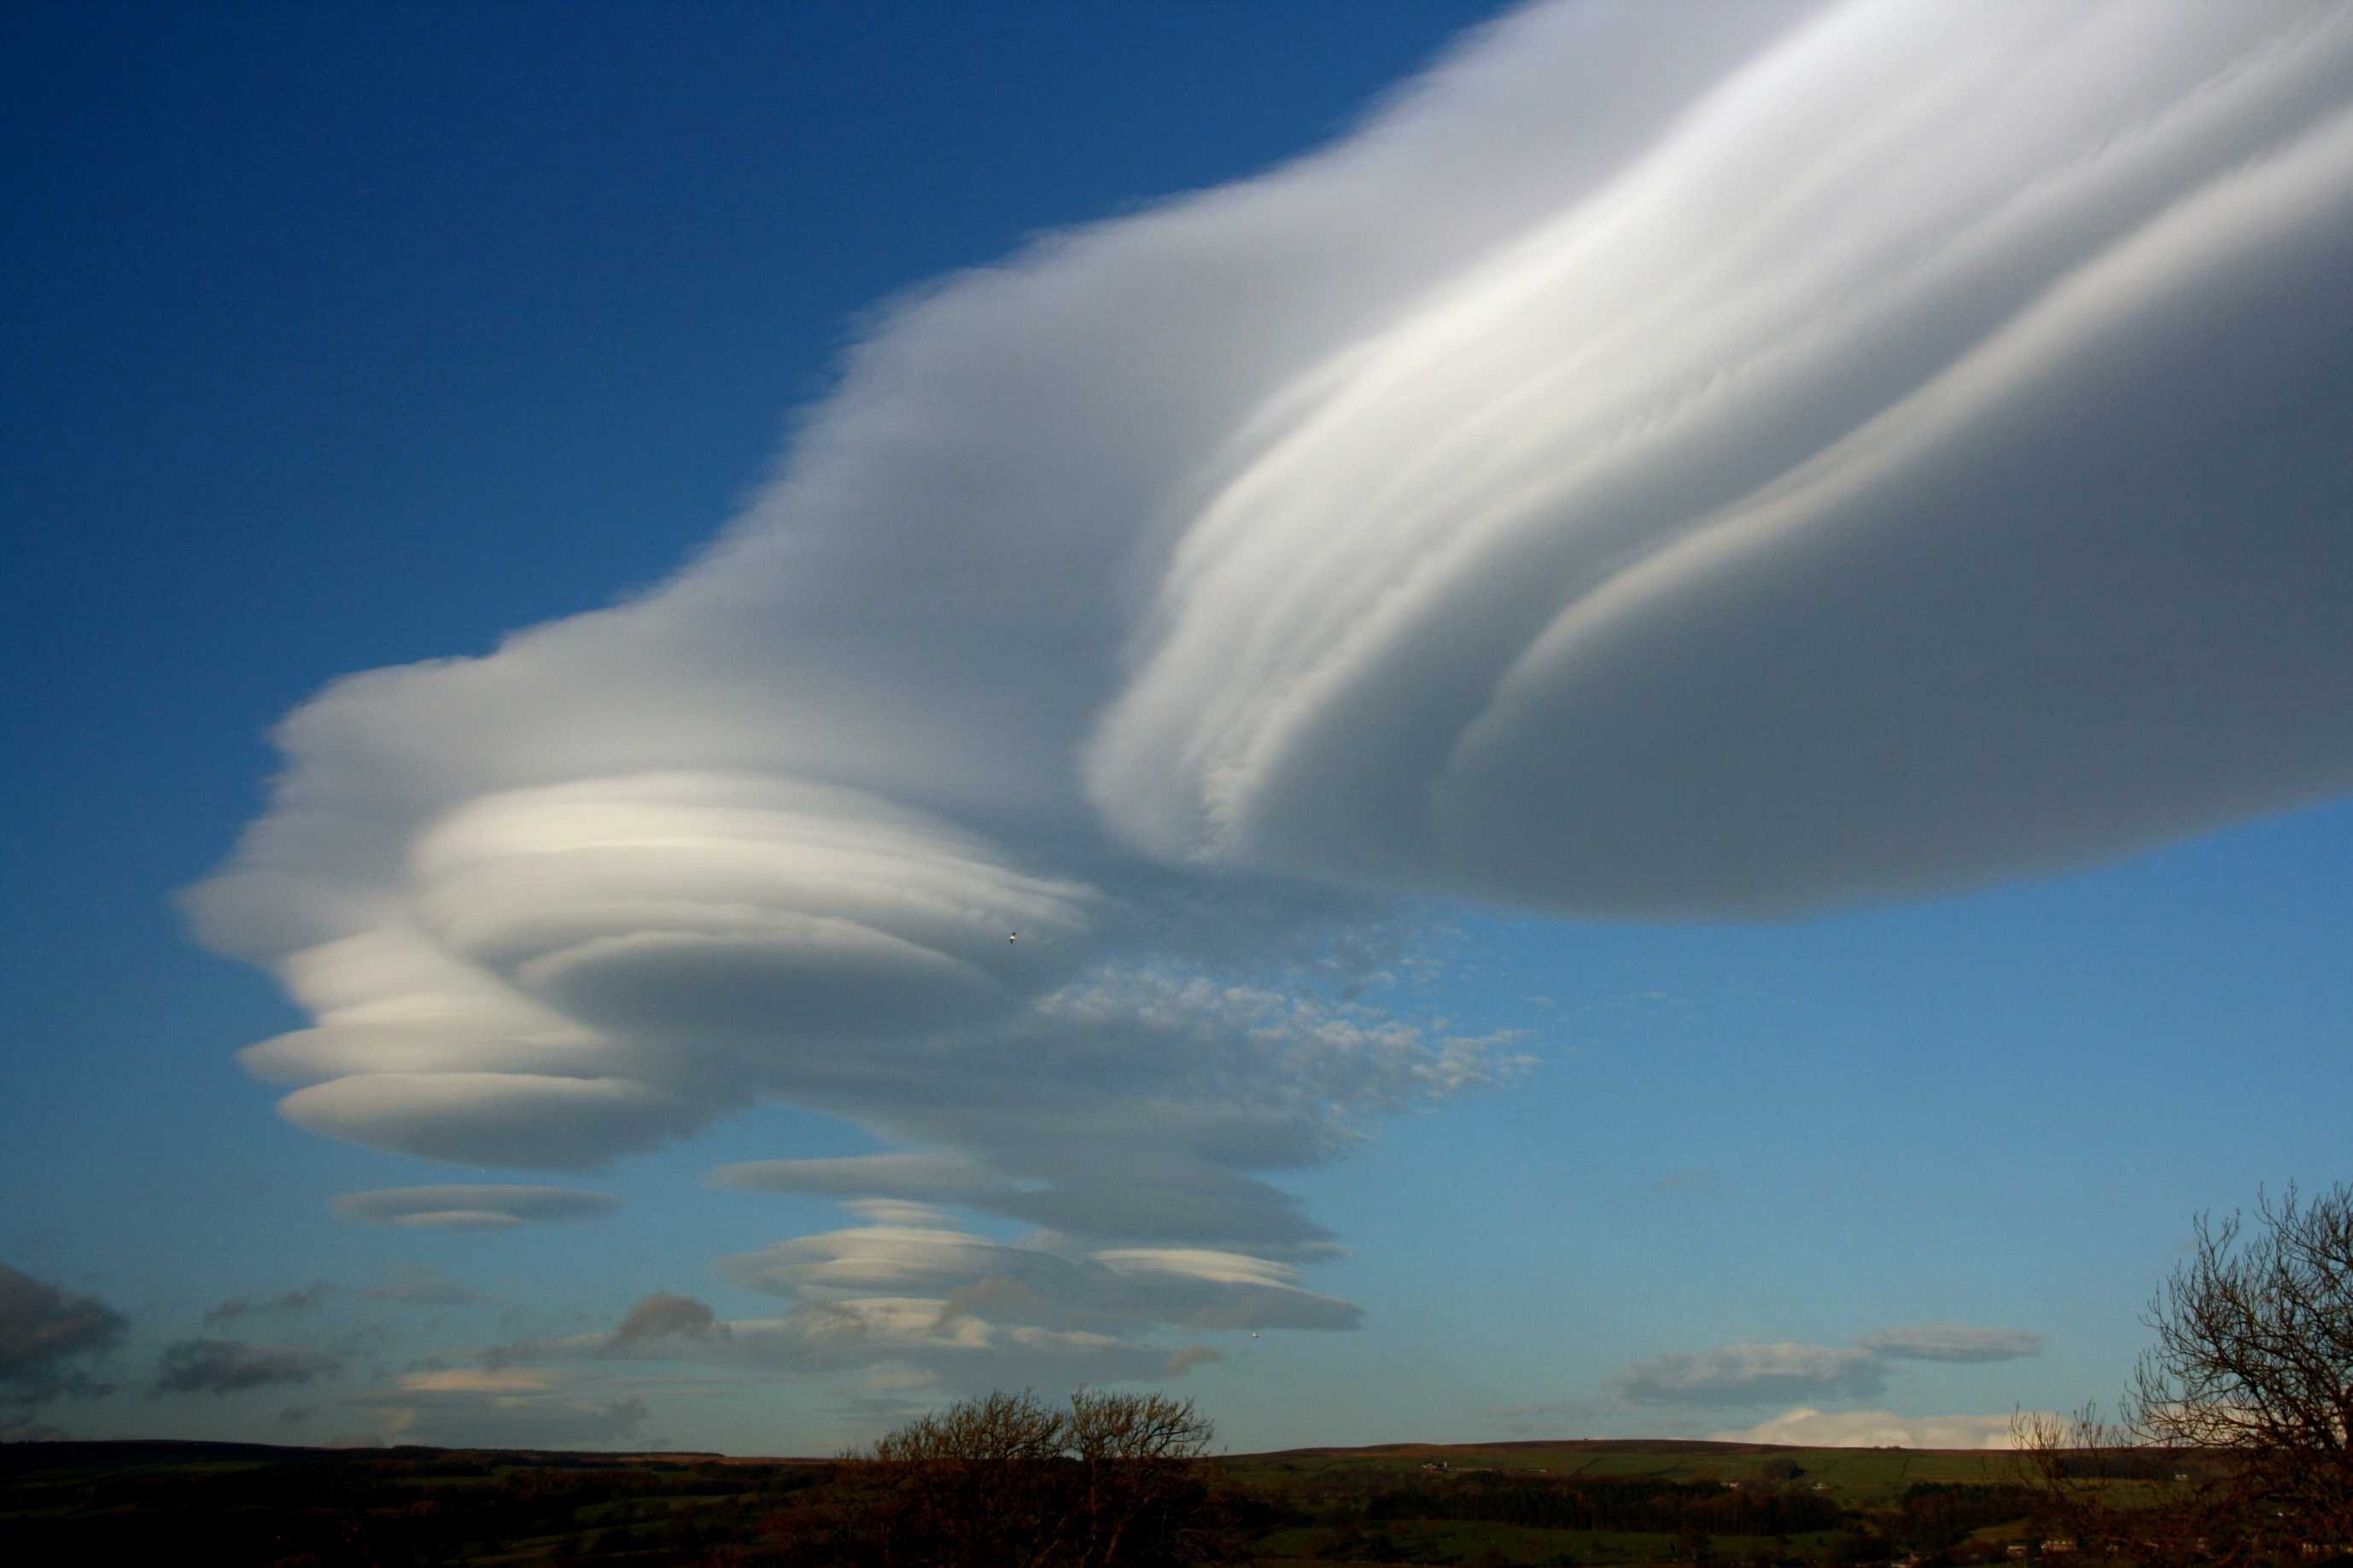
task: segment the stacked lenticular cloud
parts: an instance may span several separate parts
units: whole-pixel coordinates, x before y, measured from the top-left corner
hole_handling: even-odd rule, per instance
[[[273,806],[190,903],[206,942],[271,969],[314,1021],[245,1056],[306,1128],[429,1158],[554,1171],[595,1168],[768,1096],[850,1118],[903,1153],[730,1180],[1025,1217],[1057,1238],[1008,1263],[941,1222],[738,1266],[799,1292],[854,1258],[915,1269],[934,1306],[999,1275],[1061,1303],[1039,1321],[1354,1321],[1286,1273],[1328,1240],[1266,1176],[1333,1158],[1374,1118],[1493,1080],[1513,1053],[1369,1004],[1297,962],[1423,892],[1592,914],[1717,918],[1928,891],[2111,854],[2353,785],[2353,9],[2333,5],[2012,4],[1539,7],[1489,30],[1343,141],[1259,178],[1061,237],[899,309],[849,356],[839,391],[803,421],[777,480],[714,549],[639,599],[519,633],[491,655],[354,676],[293,713]]]

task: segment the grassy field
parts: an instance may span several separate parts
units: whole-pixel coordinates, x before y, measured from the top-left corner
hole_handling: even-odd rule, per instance
[[[0,1444],[0,1542],[32,1549],[13,1561],[64,1561],[288,1562],[465,1564],[796,1563],[810,1521],[826,1519],[858,1472],[829,1461],[732,1459],[712,1455],[605,1455],[406,1449],[325,1451],[217,1444]],[[1638,1568],[1688,1561],[1692,1542],[1659,1529],[1538,1528],[1480,1506],[1567,1495],[1662,1496],[1671,1507],[1748,1508],[1797,1498],[1830,1527],[1757,1536],[1712,1529],[1706,1551],[1725,1568],[1851,1568],[1856,1544],[1896,1518],[1906,1489],[1924,1481],[1999,1489],[2019,1479],[2010,1456],[1999,1453],[1796,1448],[1699,1443],[1513,1442],[1476,1445],[1398,1444],[1229,1456],[1211,1461],[1254,1511],[1253,1549],[1264,1565],[1401,1563]],[[1978,1530],[1984,1538],[2021,1532],[2023,1519]],[[1638,1482],[1630,1494],[1594,1482]]]
[[[1922,1482],[1994,1485],[2018,1479],[2014,1456],[2000,1451],[1786,1447],[1762,1445],[1585,1440],[1551,1442],[1519,1441],[1471,1445],[1391,1444],[1353,1448],[1313,1448],[1227,1457],[1222,1462],[1243,1484],[1282,1488],[1307,1479],[1348,1476],[1403,1479],[1422,1474],[1425,1463],[1446,1463],[1453,1472],[1481,1469],[1561,1478],[1644,1478],[1686,1482],[1758,1482],[1774,1462],[1795,1462],[1804,1473],[1796,1484],[1820,1487],[1844,1508],[1893,1507],[1907,1487]]]

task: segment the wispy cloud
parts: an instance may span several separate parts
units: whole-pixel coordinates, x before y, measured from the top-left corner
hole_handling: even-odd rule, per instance
[[[1364,932],[1398,924],[1397,895],[1452,894],[1591,913],[1725,918],[1935,890],[2109,855],[2353,785],[2353,628],[2341,447],[2353,350],[2337,331],[2353,220],[2353,13],[2256,3],[2018,4],[1536,9],[1505,21],[1335,146],[1257,179],[1063,236],[884,315],[746,515],[675,579],[625,604],[516,633],[491,655],[354,675],[288,716],[273,805],[188,905],[206,941],[269,968],[314,1023],[243,1053],[298,1125],[408,1155],[542,1170],[593,1169],[769,1096],[851,1119],[900,1162],[737,1166],[723,1181],[989,1209],[1076,1238],[1059,1263],[1008,1262],[1025,1287],[1174,1325],[1309,1294],[1259,1268],[1311,1258],[1330,1238],[1270,1177],[1337,1158],[1380,1119],[1508,1079],[1525,1053],[1512,1034],[1457,1034],[1400,1003]],[[1634,1376],[1648,1397],[1867,1392],[1883,1358],[1862,1347],[1752,1347]],[[391,1224],[496,1226],[556,1215],[453,1187],[427,1204],[355,1194],[343,1212]],[[881,1270],[876,1242],[853,1254],[780,1253],[765,1268]],[[919,1273],[974,1243],[890,1244]],[[1217,1279],[1176,1258],[1253,1258]]]
[[[336,1288],[329,1281],[321,1280],[272,1297],[255,1298],[242,1296],[223,1300],[204,1313],[203,1322],[207,1325],[258,1315],[280,1315],[306,1311],[322,1304],[336,1293]]]
[[[413,1264],[396,1264],[392,1267],[393,1279],[389,1283],[358,1292],[362,1300],[393,1302],[406,1305],[440,1308],[464,1306],[491,1299],[426,1267]]]
[[[1881,1330],[1860,1337],[1856,1343],[1880,1355],[1894,1359],[1964,1363],[1998,1362],[2041,1355],[2044,1343],[2043,1336],[2027,1331],[1953,1324],[1929,1324]]]

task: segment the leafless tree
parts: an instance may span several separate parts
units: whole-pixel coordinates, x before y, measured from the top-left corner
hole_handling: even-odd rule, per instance
[[[2144,1320],[2157,1342],[2141,1356],[2127,1397],[2127,1414],[2137,1436],[2148,1445],[2224,1455],[2229,1497],[2254,1521],[2268,1516],[2282,1532],[2344,1550],[2353,1542],[2353,1187],[2340,1184],[2307,1203],[2292,1184],[2278,1201],[2259,1195],[2256,1230],[2248,1231],[2237,1215],[2218,1223],[2203,1214],[2195,1222],[2192,1253],[2155,1296]]]
[[[1229,1543],[1220,1501],[1199,1464],[1214,1436],[1212,1424],[1191,1405],[1155,1394],[1116,1394],[1081,1389],[1064,1412],[1046,1405],[1032,1394],[991,1394],[914,1420],[848,1458],[871,1463],[878,1482],[862,1531],[874,1562],[942,1568],[1083,1568],[1219,1561]]]
[[[2202,1214],[2194,1220],[2190,1255],[2156,1293],[2142,1321],[2156,1339],[2137,1362],[2118,1423],[2105,1422],[2090,1407],[2070,1419],[2024,1414],[2013,1422],[2013,1440],[2056,1528],[2069,1532],[2084,1555],[2149,1562],[2207,1557],[2224,1563],[2257,1557],[2353,1550],[2353,1187],[2340,1184],[2307,1203],[2292,1184],[2277,1202],[2260,1194],[2254,1226]]]

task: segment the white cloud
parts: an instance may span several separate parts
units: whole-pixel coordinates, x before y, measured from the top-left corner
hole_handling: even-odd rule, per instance
[[[1388,894],[1459,893],[1577,911],[1720,918],[1931,890],[2110,854],[2353,785],[2353,616],[2342,445],[2353,345],[2339,327],[2353,221],[2353,13],[2258,3],[2013,4],[1539,9],[1504,22],[1335,146],[1258,179],[1061,237],[891,311],[800,426],[776,482],[710,552],[642,597],[512,635],[493,654],[353,676],[288,716],[272,806],[187,904],[206,942],[271,969],[313,1023],[244,1053],[301,1126],[413,1156],[539,1169],[592,1169],[768,1096],[855,1120],[903,1154],[734,1167],[719,1180],[997,1211],[1092,1247],[1310,1258],[1330,1239],[1267,1175],[1336,1158],[1376,1120],[1507,1078],[1518,1048],[1354,1000]],[[1730,1378],[1763,1398],[1869,1384],[1870,1352],[1812,1346],[1814,1360]],[[1132,1290],[1193,1291],[1176,1322],[1232,1282],[1090,1262]],[[409,1224],[515,1224],[513,1208],[459,1201],[366,1216]],[[1658,1367],[1638,1387],[1706,1389],[1738,1369]],[[811,1267],[932,1268],[913,1244]]]
[[[1907,1416],[1881,1409],[1831,1413],[1810,1407],[1796,1407],[1754,1426],[1710,1434],[1714,1441],[1769,1443],[1801,1447],[1897,1447],[1941,1449],[2005,1449],[2011,1447],[2010,1415]]]

